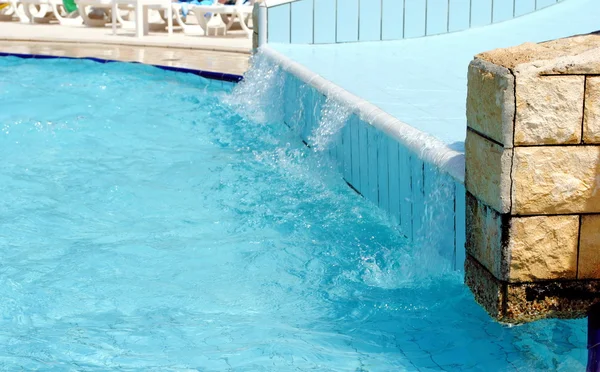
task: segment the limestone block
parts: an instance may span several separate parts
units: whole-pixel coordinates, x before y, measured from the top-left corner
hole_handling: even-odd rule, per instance
[[[508,69],[480,59],[475,59],[470,63],[468,73],[467,120],[468,127],[502,144],[507,148],[512,148],[513,142],[514,100],[514,77]]]
[[[545,214],[584,213],[600,213],[600,146],[541,146],[539,147],[520,147],[514,149],[513,170],[512,202],[513,214],[522,215]]]
[[[514,134],[514,145],[569,144],[579,143],[581,139],[581,130],[583,111],[584,83],[584,76],[539,76],[536,71],[531,71],[527,65],[517,67],[515,72],[516,78],[516,110]]]
[[[584,143],[593,144],[600,144],[600,77],[587,77],[585,97],[585,103],[583,135],[583,139]]]
[[[512,149],[505,149],[497,144],[484,138],[473,132],[467,131],[465,146],[466,152],[466,166],[465,181],[466,189],[477,198],[497,211],[501,213],[508,213],[510,210],[510,176]]]
[[[508,271],[507,252],[503,244],[503,226],[509,226],[506,221],[509,216],[500,214],[493,209],[487,206],[478,200],[467,191],[466,200],[466,250],[468,254],[474,258],[497,278],[502,279],[508,279]]]
[[[534,217],[512,218],[510,222],[510,236],[508,246],[510,254],[510,282],[529,282],[538,280],[559,279],[576,279],[577,273],[577,265],[579,221],[579,216],[538,216]]]
[[[580,236],[579,267],[578,279],[600,279],[600,215],[583,215],[581,224],[582,223]]]

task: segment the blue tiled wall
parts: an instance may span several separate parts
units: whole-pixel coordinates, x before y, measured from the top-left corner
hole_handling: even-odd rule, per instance
[[[271,43],[316,44],[384,40],[393,40],[452,32],[503,21],[535,11],[564,0],[297,0],[287,3],[268,7],[267,41]]]
[[[387,212],[392,220],[409,240],[436,249],[441,256],[448,258],[456,269],[462,269],[465,256],[464,250],[465,238],[465,187],[447,175],[442,173],[434,166],[424,162],[408,150],[395,139],[363,120],[357,114],[352,114],[330,146],[328,152],[337,165],[345,181],[364,197]],[[319,124],[322,108],[327,97],[290,74],[286,72],[284,91],[284,120],[288,126],[297,132],[307,144],[311,146],[311,134]]]

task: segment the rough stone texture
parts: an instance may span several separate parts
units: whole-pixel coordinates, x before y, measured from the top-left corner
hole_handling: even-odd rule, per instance
[[[600,301],[600,281],[551,281],[540,283],[508,284],[505,297],[505,305],[501,320],[510,323],[520,323],[529,322],[545,318],[565,318],[569,319],[585,317],[590,306]]]
[[[600,215],[583,215],[581,223],[580,244],[579,252],[578,279],[600,279]]]
[[[583,142],[589,144],[600,144],[600,77],[587,77],[585,97],[585,105],[583,129]]]
[[[597,32],[589,34],[554,40],[538,44],[534,43],[525,43],[515,47],[509,48],[497,49],[481,53],[476,57],[507,68],[512,69],[521,64],[525,64],[535,62],[540,65],[546,60],[549,67],[545,74],[573,74],[592,73],[600,71],[600,69],[592,68],[598,65],[593,62],[600,62],[600,58],[590,58],[590,54],[597,55],[600,44],[600,34]],[[585,58],[576,58],[581,56]]]
[[[514,77],[508,69],[476,58],[469,66],[468,78],[467,123],[468,127],[504,145],[505,148],[512,148],[513,142],[514,96]]]
[[[502,282],[498,280],[475,259],[467,254],[465,261],[465,282],[473,293],[476,301],[494,318],[498,319],[503,316],[504,290],[504,286]]]
[[[515,70],[516,78],[516,112],[514,134],[514,145],[569,144],[579,143],[581,139],[581,127],[583,112],[584,83],[585,79],[583,76],[538,76],[538,69],[527,66],[520,66]]]
[[[508,213],[510,210],[510,174],[512,150],[504,148],[493,142],[486,139],[471,131],[467,131],[465,146],[466,152],[466,157],[465,161],[466,165],[465,180],[466,189],[481,201],[490,206],[500,213]]]
[[[474,258],[497,278],[502,279],[508,279],[508,266],[507,253],[503,241],[503,216],[477,199],[467,191],[466,198],[466,231],[467,237],[465,246],[467,253]]]
[[[550,146],[546,147],[522,147],[514,149],[512,201],[513,213],[520,215],[543,214],[594,213],[600,213],[600,146]]]
[[[467,190],[467,254],[465,279],[477,299],[495,319],[511,323],[522,323],[550,317],[572,318],[585,316],[587,308],[600,300],[600,34],[590,34],[535,44],[525,44],[512,48],[495,50],[478,55],[469,67],[465,186]]]
[[[477,302],[494,318],[502,322],[516,324],[534,321],[546,318],[578,318],[585,317],[590,306],[600,301],[600,280],[574,281],[550,281],[531,283],[523,283],[511,284],[498,280],[472,257],[467,255],[465,263],[465,281],[472,291]]]
[[[527,282],[552,279],[577,279],[577,258],[579,223],[579,216],[537,216],[535,217],[514,218],[510,219],[510,236],[508,247],[510,254],[510,282]]]

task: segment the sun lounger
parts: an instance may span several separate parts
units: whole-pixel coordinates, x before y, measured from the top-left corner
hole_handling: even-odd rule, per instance
[[[244,5],[247,0],[237,0],[235,5],[226,5],[218,3],[211,5],[201,5],[187,4],[189,12],[195,16],[202,33],[205,35],[209,35],[214,32],[215,35],[221,33],[225,35],[234,23],[238,22],[249,38],[253,35],[249,28],[247,23],[252,13],[253,5]],[[176,15],[180,14],[182,3],[174,3]],[[187,24],[183,31],[187,31],[192,28]],[[248,1],[250,4],[254,1]]]
[[[77,5],[84,24],[90,27],[104,27],[110,20],[110,12],[112,8],[112,0],[74,0]],[[96,9],[96,16],[92,13],[92,9]]]
[[[24,23],[36,22],[47,23],[52,19],[51,6],[47,3],[42,4],[25,2],[18,0],[0,0],[0,21],[11,21],[16,18],[19,22]]]
[[[173,30],[173,17],[172,13],[171,0],[112,0],[112,28],[113,34],[116,34],[117,26],[117,22],[118,6],[127,6],[132,7],[135,11],[135,23],[136,37],[140,38],[148,34],[149,28],[149,23],[148,12],[152,10],[161,10],[166,9],[167,27],[168,34],[172,36]]]
[[[24,12],[31,23],[47,23],[54,19],[58,20],[61,25],[80,25],[83,21],[81,17],[73,4],[72,8],[69,6],[64,4],[62,0],[19,0],[23,5]]]
[[[16,5],[13,5],[14,2],[10,0],[0,0],[0,21],[12,21],[14,20],[16,15],[15,13]]]
[[[19,0],[20,4],[23,8],[24,13],[30,23],[48,23],[55,18],[52,11],[52,7],[49,0]]]

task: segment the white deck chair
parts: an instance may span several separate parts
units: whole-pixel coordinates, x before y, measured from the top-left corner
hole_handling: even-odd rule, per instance
[[[118,6],[122,6],[133,7],[135,14],[135,31],[136,37],[140,38],[148,34],[150,26],[150,12],[156,13],[163,9],[167,9],[167,30],[169,35],[173,34],[172,13],[171,0],[113,0],[113,17],[112,28],[113,34],[117,34],[117,20],[119,12],[117,9]]]
[[[19,0],[19,1],[23,7],[24,12],[30,23],[48,23],[54,19],[52,8],[48,0]]]
[[[41,23],[47,23],[54,19],[57,19],[61,25],[80,25],[83,21],[80,15],[69,16],[64,7],[62,0],[19,0],[24,6],[24,11],[30,22]],[[49,9],[45,15],[40,14],[42,9]],[[33,13],[33,9],[39,9],[37,14]]]
[[[29,23],[29,20],[25,14],[23,7],[17,0],[0,0],[0,6],[3,6],[0,9],[0,21],[13,21],[16,19],[23,23]]]
[[[219,30],[223,30],[224,35],[237,20],[243,30],[250,39],[252,36],[252,32],[249,28],[247,23],[252,13],[253,5],[243,5],[246,0],[236,0],[236,5],[230,5],[217,4],[213,5],[190,5],[189,10],[196,18],[205,35],[210,34],[210,31],[214,29],[217,34]],[[254,1],[250,1],[252,4]]]
[[[234,7],[237,12],[231,13],[221,13],[220,15],[222,20],[226,25],[226,29],[230,30],[232,26],[238,23],[242,29],[248,36],[250,39],[252,36],[252,32],[249,25],[252,18],[253,6],[256,0],[250,0],[246,2],[245,0],[237,0],[235,5],[227,7]]]
[[[48,4],[40,5],[25,3],[19,0],[0,0],[0,4],[10,4],[6,7],[0,8],[0,21],[13,21],[16,17],[20,23],[30,23],[32,17],[34,21],[38,20],[42,22],[48,22],[51,18],[51,8]]]
[[[12,1],[6,0],[0,0],[0,21],[13,21],[15,16],[16,16],[15,11],[15,9],[12,3]]]
[[[74,0],[77,5],[84,24],[90,27],[103,27],[110,22],[111,18],[112,0]],[[93,9],[99,9],[103,10],[105,14],[103,18],[101,19],[90,18],[90,14]],[[125,22],[121,16],[119,12],[116,17],[121,21]]]

